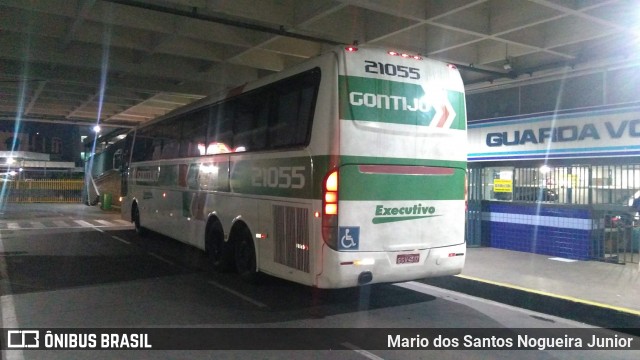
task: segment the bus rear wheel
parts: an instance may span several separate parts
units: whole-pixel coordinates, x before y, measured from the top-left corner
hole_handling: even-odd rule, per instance
[[[137,204],[133,206],[132,211],[132,220],[134,224],[136,232],[139,236],[144,237],[146,234],[146,230],[145,228],[141,226],[140,216],[140,212],[138,207]]]
[[[240,276],[244,281],[253,283],[257,281],[258,276],[257,271],[255,248],[251,234],[245,227],[236,242],[234,251],[236,268]]]
[[[226,272],[232,270],[233,259],[229,250],[229,246],[224,242],[224,233],[222,227],[219,222],[215,222],[208,229],[205,241],[205,247],[207,255],[213,267],[217,271]]]

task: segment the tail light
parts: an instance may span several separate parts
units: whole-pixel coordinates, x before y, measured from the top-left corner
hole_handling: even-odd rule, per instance
[[[322,228],[323,238],[326,244],[333,249],[337,249],[337,234],[338,212],[338,179],[339,175],[338,170],[333,170],[327,174],[323,182],[323,189],[322,194],[323,198],[322,217]]]

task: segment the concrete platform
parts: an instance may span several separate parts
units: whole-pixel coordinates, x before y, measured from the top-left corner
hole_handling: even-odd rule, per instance
[[[469,248],[465,268],[459,277],[514,289],[609,309],[640,316],[640,266],[636,264],[621,265],[594,261],[576,261],[529,253],[490,248]]]

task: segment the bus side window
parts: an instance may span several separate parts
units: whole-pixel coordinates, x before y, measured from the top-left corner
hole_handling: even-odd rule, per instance
[[[162,165],[161,164],[157,182],[159,186],[178,186],[178,165]]]
[[[289,80],[275,87],[275,101],[271,102],[276,106],[269,128],[269,139],[270,147],[274,148],[292,146],[290,147],[306,145],[310,134],[309,132],[313,118],[313,113],[315,106],[315,99],[320,77],[319,71],[312,71],[307,73],[302,77]]]
[[[233,147],[233,132],[232,128],[234,103],[232,102],[215,105],[217,106],[210,107],[208,117],[209,117],[207,135],[207,143],[205,147],[206,154],[217,154],[232,151]]]
[[[265,103],[256,117],[256,126],[251,134],[251,142],[256,150],[261,150],[266,149],[268,142],[267,143],[268,135],[267,131],[268,129],[268,121],[269,113],[267,104]]]
[[[152,156],[151,160],[158,160],[162,158],[162,150],[164,146],[164,140],[162,139],[153,139],[153,149]]]
[[[296,134],[296,121],[298,110],[299,100],[298,102],[299,94],[298,90],[289,93],[281,94],[278,98],[276,117],[274,123],[270,126],[269,133],[270,143],[272,147],[281,147],[295,144]]]
[[[312,87],[306,87],[302,89],[300,96],[298,112],[298,118],[295,135],[296,135],[296,143],[306,143],[313,118],[313,113],[315,106],[316,88]]]
[[[237,115],[233,123],[234,127],[234,131],[233,142],[234,149],[241,149],[245,151],[255,150],[253,145],[251,142],[251,133],[253,126],[253,116],[251,108],[246,108],[240,107],[238,110]]]
[[[181,144],[177,141],[169,141],[163,148],[161,158],[164,159],[170,159],[177,158],[179,153],[180,145]]]
[[[146,136],[145,132],[141,130],[136,133],[134,142],[133,148],[130,153],[125,156],[125,161],[129,163],[129,157],[131,157],[131,161],[134,162],[151,160],[153,157],[153,140]]]
[[[199,186],[198,182],[199,174],[200,164],[191,164],[188,171],[187,178],[187,187],[190,189],[195,190],[199,190]]]
[[[207,120],[208,109],[193,112],[185,115],[182,120],[182,131],[180,153],[180,157],[192,157],[205,155],[205,151],[200,150],[205,148],[207,132],[208,118]]]
[[[161,126],[161,135],[164,141],[162,149],[161,158],[164,159],[171,159],[179,157],[180,153],[180,147],[181,129],[182,125],[181,118],[177,118],[170,121],[168,121]]]
[[[234,124],[234,138],[233,145],[235,151],[255,151],[265,149],[267,143],[266,132],[268,120],[268,94],[264,92],[246,94],[237,100],[238,104]]]
[[[112,163],[112,169],[122,170],[124,166],[123,159],[123,150],[121,149],[117,149],[119,150],[116,150],[113,156]]]

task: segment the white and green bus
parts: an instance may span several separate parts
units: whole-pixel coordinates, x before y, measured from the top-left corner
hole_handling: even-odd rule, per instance
[[[465,261],[466,125],[463,81],[455,66],[410,54],[363,47],[339,48],[298,66],[244,86],[218,98],[208,98],[168,114],[136,130],[128,138],[128,166],[123,187],[123,218],[133,222],[139,232],[149,229],[204,250],[216,268],[236,270],[249,280],[259,272],[319,288],[341,288],[381,282],[395,282],[460,273]]]

